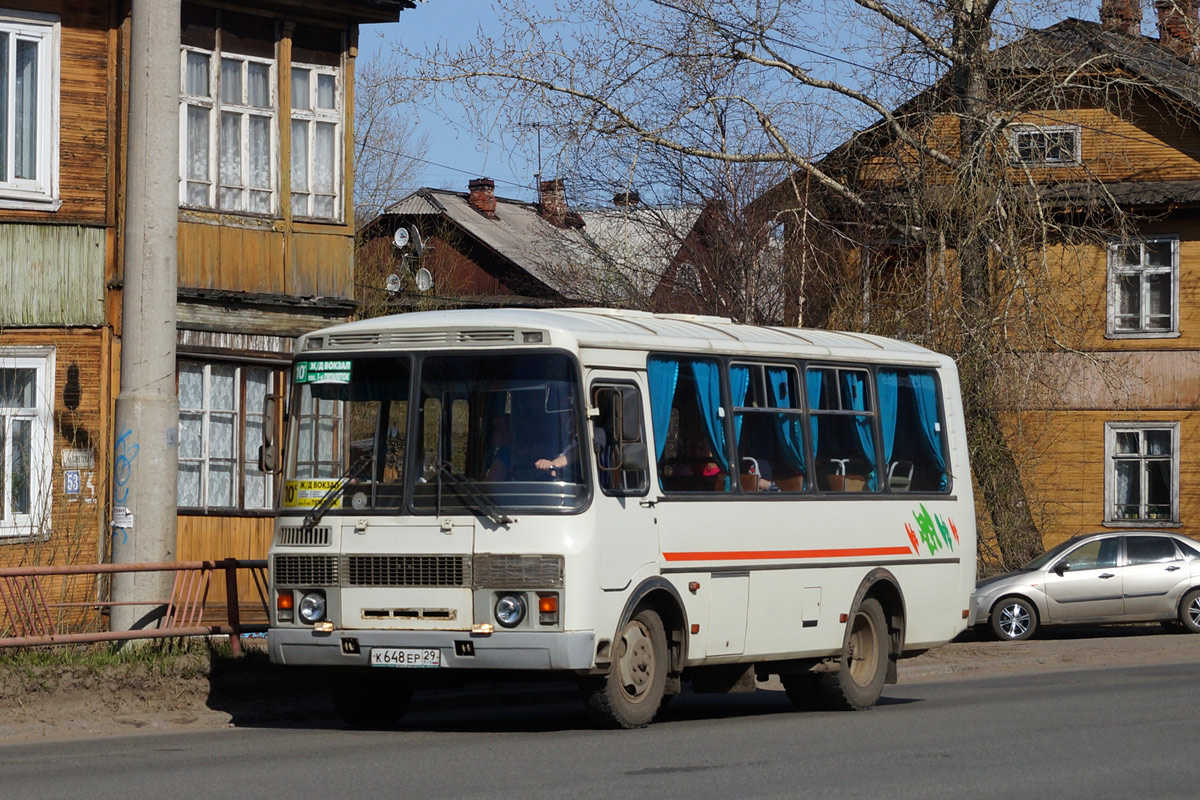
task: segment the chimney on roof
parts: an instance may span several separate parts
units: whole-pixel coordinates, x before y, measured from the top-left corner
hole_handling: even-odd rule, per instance
[[[1142,16],[1142,9],[1141,0],[1101,0],[1099,15],[1103,30],[1133,36],[1140,35]]]
[[[484,215],[491,218],[495,218],[496,202],[493,180],[488,178],[479,178],[469,181],[469,192],[468,201],[471,206]]]
[[[621,207],[632,207],[640,204],[640,196],[638,192],[634,191],[629,191],[615,194],[612,201],[614,206]]]
[[[565,223],[567,215],[567,206],[565,194],[565,186],[562,178],[545,181],[539,181],[539,201],[541,216],[555,226],[562,227]]]
[[[1193,63],[1197,61],[1198,38],[1196,33],[1200,27],[1200,11],[1198,11],[1198,0],[1155,0],[1155,7],[1157,12],[1160,44],[1177,57]]]

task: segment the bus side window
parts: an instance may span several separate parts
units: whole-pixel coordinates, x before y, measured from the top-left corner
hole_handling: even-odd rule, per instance
[[[641,410],[641,397],[636,387],[628,385],[599,385],[593,387],[593,401],[599,413],[595,421],[592,448],[596,456],[598,483],[604,494],[617,496],[644,495],[648,488],[648,456]]]

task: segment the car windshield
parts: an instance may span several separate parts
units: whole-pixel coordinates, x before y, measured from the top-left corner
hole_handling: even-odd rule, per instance
[[[1078,545],[1082,540],[1077,537],[1063,542],[1035,558],[1018,570],[1020,572],[1024,572],[1035,571],[1043,568],[1068,550]]]

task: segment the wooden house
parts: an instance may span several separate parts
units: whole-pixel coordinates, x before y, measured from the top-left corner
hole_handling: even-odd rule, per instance
[[[1077,72],[1067,91],[1057,93],[1054,105],[1030,106],[1007,122],[1011,181],[1029,186],[1047,214],[1089,215],[1102,237],[1050,239],[1037,253],[1026,254],[1045,266],[1048,287],[1037,300],[1058,315],[1060,338],[1030,336],[1025,351],[1037,372],[1026,394],[1016,397],[1005,415],[1006,431],[1021,470],[1023,487],[1046,548],[1078,533],[1125,528],[1170,528],[1200,538],[1200,270],[1200,83],[1196,83],[1200,23],[1196,2],[1158,3],[1159,38],[1143,36],[1139,0],[1102,0],[1099,23],[1072,19],[1029,33],[1000,52],[1005,81],[1043,82],[1047,71],[1038,59],[1050,52],[1059,64],[1072,60]],[[876,149],[876,157],[856,161],[863,183],[885,193],[900,170],[919,161],[881,127],[858,136],[851,147]],[[921,135],[951,154],[958,146],[958,122],[949,115],[934,115]],[[925,171],[924,186],[932,191],[950,175],[935,165]],[[935,87],[898,111],[915,116],[939,87]],[[935,310],[923,307],[920,320]]]
[[[354,70],[360,24],[393,22],[416,0],[331,0],[318,4],[286,0],[184,0],[181,5],[179,61],[161,66],[179,73],[179,135],[177,373],[180,406],[177,559],[266,556],[276,484],[256,466],[265,394],[283,391],[292,344],[301,333],[348,318],[354,308],[352,179]],[[0,0],[0,314],[0,565],[91,563],[107,560],[114,468],[113,404],[120,382],[124,198],[131,191],[125,145],[129,129],[130,0]]]
[[[467,192],[422,188],[399,200],[361,228],[357,264],[360,304],[364,314],[433,307],[563,306],[576,305],[652,308],[664,276],[679,272],[701,210],[692,207],[658,208],[642,204],[635,193],[618,193],[611,207],[576,209],[568,207],[563,180],[540,181],[538,202],[528,202],[497,196],[492,179],[471,179]],[[428,286],[420,287],[415,276],[422,268],[428,272]],[[387,292],[389,274],[401,280]],[[397,229],[406,245],[397,247],[395,236]]]

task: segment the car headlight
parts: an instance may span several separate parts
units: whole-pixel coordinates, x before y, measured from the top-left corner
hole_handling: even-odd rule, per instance
[[[326,611],[326,599],[324,593],[319,591],[312,591],[304,594],[301,599],[298,610],[298,614],[301,621],[310,624],[318,622],[324,618]]]
[[[522,596],[517,594],[504,594],[497,600],[494,611],[496,619],[503,627],[512,628],[520,624],[525,617],[527,610],[526,602]]]

